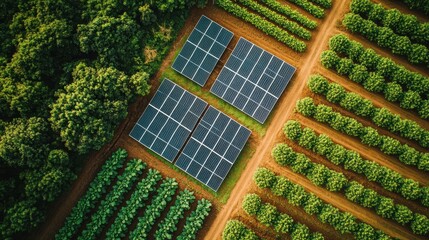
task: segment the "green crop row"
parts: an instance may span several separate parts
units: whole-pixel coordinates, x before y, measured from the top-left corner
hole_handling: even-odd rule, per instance
[[[252,216],[255,216],[258,221],[264,225],[269,227],[273,227],[277,233],[286,233],[290,234],[292,240],[322,240],[324,239],[323,235],[317,232],[313,233],[310,232],[309,228],[305,225],[295,222],[289,215],[279,212],[276,207],[268,203],[263,203],[260,197],[256,194],[249,194],[244,197],[242,205],[243,210],[248,214]]]
[[[106,239],[110,240],[114,240],[124,238],[128,230],[129,225],[131,224],[133,220],[138,214],[138,210],[143,208],[145,204],[144,202],[148,199],[151,193],[156,190],[156,185],[162,177],[160,173],[157,170],[149,169],[147,176],[142,180],[138,183],[135,190],[128,201],[127,201],[125,206],[121,208],[115,220],[108,230],[106,234]]]
[[[250,229],[240,221],[238,220],[229,220],[226,224],[222,234],[222,239],[225,240],[239,240],[237,239],[244,240],[259,240],[260,238]]]
[[[360,138],[361,142],[366,145],[380,149],[384,154],[395,156],[402,162],[407,165],[416,166],[420,169],[425,171],[429,171],[429,153],[426,153],[418,151],[414,148],[400,142],[396,139],[378,133],[377,130],[369,126],[365,126],[354,118],[343,116],[341,113],[333,111],[331,107],[321,104],[315,105],[312,98],[307,97],[298,101],[296,105],[296,109],[305,116],[314,118],[316,120],[322,123],[326,123],[334,129],[351,136]],[[316,119],[316,111],[319,106],[323,111],[323,116],[318,116]]]
[[[412,41],[423,44],[429,44],[429,23],[423,23],[419,22],[416,16],[411,14],[404,14],[397,9],[386,9],[380,4],[373,3],[371,0],[353,0],[350,6],[352,12],[383,26],[387,27],[391,29],[396,33],[400,35],[408,36]]]
[[[374,210],[378,215],[384,218],[393,220],[403,225],[409,224],[408,227],[416,234],[421,235],[425,235],[429,233],[429,219],[424,215],[412,211],[406,206],[394,203],[393,198],[384,197],[373,190],[365,187],[357,182],[346,179],[346,181],[341,183],[341,189],[339,188],[332,190],[332,188],[326,186],[330,177],[341,173],[335,171],[322,164],[312,162],[310,159],[303,154],[294,152],[290,147],[285,144],[278,144],[273,150],[273,156],[276,162],[283,166],[290,166],[293,171],[302,174],[317,186],[321,186],[330,191],[342,191],[347,199],[354,202],[363,207]]]
[[[407,57],[408,61],[414,64],[422,64],[429,65],[429,49],[425,45],[419,44],[413,44],[409,38],[405,36],[401,36],[394,33],[392,29],[385,27],[380,27],[375,23],[369,20],[364,19],[360,15],[352,13],[347,13],[342,22],[345,27],[349,30],[354,33],[359,33],[370,41],[374,42],[381,47],[390,49],[392,53]]]
[[[379,240],[386,239],[391,239],[390,237],[380,230],[376,230],[371,226],[365,223],[359,222],[353,215],[348,212],[343,212],[330,204],[323,201],[314,194],[307,191],[300,185],[292,182],[288,179],[279,175],[276,176],[273,172],[265,168],[259,168],[254,174],[253,179],[258,187],[270,190],[273,194],[284,198],[292,205],[301,207],[304,211],[310,215],[315,215],[322,223],[326,223],[332,226],[336,230],[343,234],[350,233],[358,240],[362,240],[375,239]]]
[[[324,8],[327,9],[328,9],[332,7],[332,0],[309,0],[312,2],[319,5]]]
[[[178,237],[177,239],[180,240],[192,240],[196,239],[196,235],[198,231],[202,228],[204,221],[205,218],[209,215],[211,208],[212,204],[207,200],[205,199],[201,199],[198,203],[196,208],[189,216],[186,220],[186,222],[183,229],[181,233]]]
[[[328,101],[338,104],[344,108],[358,115],[369,119],[378,126],[384,128],[405,138],[418,142],[421,146],[426,148],[429,147],[429,131],[425,129],[412,120],[403,119],[398,115],[393,113],[388,109],[375,107],[371,101],[356,93],[347,91],[340,85],[336,83],[329,83],[327,79],[320,75],[312,75],[308,82],[309,89],[313,92],[325,96]]]
[[[304,15],[303,15],[299,12],[291,8],[287,5],[286,4],[282,4],[276,0],[259,0],[268,6],[272,9],[299,23],[303,26],[310,29],[315,29],[317,26],[317,22],[311,20]]]
[[[101,169],[98,173],[94,179],[90,184],[87,191],[85,193],[79,200],[76,205],[72,210],[69,216],[67,217],[63,226],[56,235],[54,239],[60,240],[71,239],[80,227],[87,215],[94,207],[94,203],[99,201],[102,197],[104,193],[107,188],[112,182],[118,174],[118,170],[122,167],[127,157],[127,153],[124,149],[119,149],[115,152],[114,152],[110,158],[106,160]]]
[[[304,52],[306,49],[306,44],[302,41],[297,39],[282,29],[278,27],[272,23],[257,15],[249,12],[245,9],[241,7],[237,4],[230,0],[219,0],[215,3],[220,7],[241,19],[251,24],[262,31],[268,35],[273,37],[279,41],[285,44],[289,47],[298,52]]]
[[[122,175],[118,176],[118,180],[112,189],[101,203],[96,212],[92,214],[90,222],[86,226],[82,233],[77,239],[80,240],[96,239],[108,222],[109,217],[111,217],[123,200],[125,195],[131,188],[147,165],[138,159],[132,159],[127,165]]]
[[[364,88],[369,91],[379,93],[383,93],[386,100],[393,102],[399,102],[401,107],[405,109],[417,110],[421,118],[425,119],[429,119],[429,100],[422,99],[422,97],[415,91],[409,90],[403,93],[400,85],[393,83],[386,84],[385,79],[381,75],[376,72],[369,72],[365,66],[357,64],[354,64],[352,60],[347,58],[340,58],[333,50],[327,50],[322,53],[321,58],[322,65],[327,68],[337,71],[339,74],[348,76],[353,81],[363,85]]]
[[[311,37],[311,33],[309,31],[302,27],[298,24],[294,22],[289,20],[266,7],[257,3],[256,1],[252,0],[236,0],[245,6],[264,16],[266,18],[277,24],[286,30],[295,35],[308,41]]]
[[[309,13],[317,18],[323,18],[324,16],[324,9],[318,6],[313,4],[307,0],[288,0],[288,1],[293,3],[300,7]]]

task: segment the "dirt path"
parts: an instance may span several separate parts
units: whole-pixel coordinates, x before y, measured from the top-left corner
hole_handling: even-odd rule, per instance
[[[222,231],[232,212],[238,208],[240,200],[247,190],[246,186],[251,184],[253,173],[263,160],[265,155],[270,152],[276,138],[278,132],[289,117],[293,110],[296,102],[300,96],[303,89],[306,85],[306,79],[311,75],[313,68],[318,62],[319,57],[321,53],[326,47],[327,42],[330,36],[322,33],[329,33],[335,28],[337,21],[344,14],[342,10],[349,4],[348,1],[334,1],[330,14],[325,18],[320,26],[319,33],[314,35],[314,40],[311,44],[309,51],[305,59],[305,65],[299,66],[295,76],[292,80],[293,84],[289,85],[287,90],[277,104],[277,111],[275,111],[272,120],[265,136],[262,140],[260,145],[236,184],[236,186],[232,192],[231,196],[225,206],[220,212],[207,233],[204,239],[220,239]]]

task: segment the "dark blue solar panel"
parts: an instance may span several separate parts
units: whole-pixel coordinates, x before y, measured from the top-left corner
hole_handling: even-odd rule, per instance
[[[248,139],[251,131],[241,125],[216,109],[210,106],[205,113],[194,131],[189,141],[185,146],[176,163],[177,166],[185,171],[189,174],[215,191],[217,191],[230,170]],[[191,164],[188,163],[188,159],[191,159]],[[185,164],[187,167],[180,167]]]
[[[204,86],[209,77],[233,36],[232,32],[224,28],[215,22],[204,16],[202,16],[188,38],[176,59],[172,64],[172,68],[198,84]]]
[[[241,37],[217,78],[210,91],[215,95],[226,101],[261,123],[264,123],[295,72],[295,68],[287,63],[243,38]]]
[[[143,145],[152,150],[163,157],[168,161],[173,162],[194,128],[207,105],[204,101],[198,98],[166,78],[161,84],[154,96],[130,133],[130,137],[138,141]]]

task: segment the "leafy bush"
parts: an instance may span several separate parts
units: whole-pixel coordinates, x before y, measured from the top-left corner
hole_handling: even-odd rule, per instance
[[[323,18],[324,16],[324,10],[321,8],[313,4],[307,0],[287,0],[299,6],[312,15],[318,18]]]
[[[203,225],[205,218],[209,215],[211,208],[212,204],[209,201],[205,199],[200,199],[202,200],[199,200],[196,208],[189,216],[186,220],[186,222],[183,228],[183,230],[180,234],[177,239],[180,240],[192,240],[196,239],[196,235],[199,230],[203,227]]]
[[[226,225],[222,233],[222,239],[225,240],[234,240],[238,239],[251,240],[258,240],[259,238],[254,232],[247,227],[241,222],[237,220],[229,220],[226,224]]]
[[[299,23],[303,26],[310,29],[315,29],[317,26],[317,22],[312,20],[311,20],[304,15],[297,11],[289,7],[288,5],[282,4],[275,0],[260,0],[266,5],[287,17]]]

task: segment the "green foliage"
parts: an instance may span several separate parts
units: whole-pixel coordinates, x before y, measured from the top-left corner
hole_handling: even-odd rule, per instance
[[[253,177],[254,180],[258,186],[258,187],[263,188],[271,188],[273,185],[275,181],[275,175],[269,170],[265,168],[259,168],[255,173]]]
[[[276,162],[280,164],[281,165],[289,165],[295,162],[297,155],[292,149],[292,148],[285,144],[278,144],[273,148],[272,153],[272,155]]]
[[[315,29],[317,26],[317,22],[312,20],[311,20],[304,15],[297,11],[289,7],[288,5],[282,4],[275,0],[261,0],[261,3],[262,2],[274,10],[295,21],[299,23],[303,26],[310,29]]]
[[[311,75],[307,83],[308,86],[311,91],[317,94],[320,94],[325,95],[327,92],[329,88],[329,83],[322,75],[317,74],[312,76]]]
[[[292,36],[287,33],[287,32],[276,26],[272,23],[257,15],[248,11],[237,4],[230,0],[220,0],[215,3],[220,7],[232,14],[253,25],[265,33],[275,38],[279,41],[285,44],[289,47],[298,52],[304,52],[306,49],[306,45],[303,41],[299,40]]]
[[[312,117],[315,113],[316,111],[316,107],[314,103],[312,98],[308,97],[305,97],[305,98],[298,100],[296,104],[296,109],[303,115],[308,117]]]
[[[226,225],[222,233],[222,239],[225,240],[235,240],[239,239],[250,240],[256,240],[260,239],[254,232],[247,227],[241,222],[237,220],[229,220],[226,224]]]
[[[242,205],[243,210],[248,214],[251,215],[256,215],[259,213],[262,203],[261,199],[260,198],[257,194],[247,194],[244,198]]]
[[[331,83],[328,88],[328,91],[326,95],[327,100],[334,103],[339,103],[345,96],[345,89],[340,85],[335,83]]]
[[[20,232],[24,232],[31,228],[35,228],[39,223],[43,221],[44,218],[42,213],[39,208],[35,206],[35,201],[22,201],[14,203],[14,205],[5,212],[5,216],[2,223],[1,235],[5,240],[9,236]]]
[[[177,238],[179,240],[191,240],[196,239],[197,232],[203,227],[203,225],[205,218],[209,215],[211,208],[212,204],[208,200],[204,199],[202,199],[198,201],[198,203],[196,209],[189,215],[183,228],[183,230]]]
[[[296,121],[292,120],[291,120],[284,124],[283,130],[284,134],[290,139],[294,141],[296,141],[300,139],[302,134],[302,131],[300,123]]]
[[[324,10],[318,6],[313,4],[307,0],[287,0],[299,6],[306,11],[312,15],[317,18],[323,18],[324,16]]]

